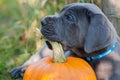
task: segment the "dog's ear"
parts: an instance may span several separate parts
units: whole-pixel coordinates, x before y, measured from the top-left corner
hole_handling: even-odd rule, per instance
[[[116,32],[113,26],[109,20],[104,16],[106,15],[100,14],[93,14],[91,17],[90,21],[90,25],[89,26],[87,35],[85,40],[84,49],[86,53],[90,53],[100,50],[109,46],[115,41]]]

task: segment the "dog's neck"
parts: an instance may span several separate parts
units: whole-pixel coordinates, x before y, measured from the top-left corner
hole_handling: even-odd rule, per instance
[[[88,53],[85,52],[83,48],[76,48],[71,50],[78,55],[80,57],[84,58],[88,57],[99,56],[97,57],[102,56],[103,56],[103,57],[108,56],[108,55],[113,53],[114,51],[119,50],[118,52],[120,52],[120,50],[115,48],[120,48],[119,45],[120,47],[120,39],[119,38],[115,41],[117,42],[114,42],[110,45],[105,48],[102,49],[88,54]],[[114,46],[115,46],[115,47],[114,48]],[[106,56],[104,56],[104,55],[105,55]]]
[[[106,48],[107,49],[102,52],[98,54],[91,57],[86,57],[86,60],[89,61],[100,59],[106,57],[114,51],[115,51],[116,47],[117,47],[118,41],[115,41],[110,47]]]

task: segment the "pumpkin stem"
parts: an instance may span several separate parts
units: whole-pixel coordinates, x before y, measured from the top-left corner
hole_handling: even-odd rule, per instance
[[[49,41],[52,46],[53,52],[54,63],[61,63],[66,62],[66,60],[63,49],[60,43],[51,41]]]

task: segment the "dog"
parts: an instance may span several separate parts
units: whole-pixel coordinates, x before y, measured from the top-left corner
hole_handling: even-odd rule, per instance
[[[67,56],[74,56],[82,58],[89,62],[89,63],[93,68],[95,71],[97,78],[97,80],[120,80],[120,67],[119,69],[120,63],[120,39],[113,25],[112,24],[104,14],[95,4],[87,3],[73,3],[65,6],[59,13],[52,16],[47,16],[41,20],[42,27],[40,29],[41,33],[49,40],[54,41],[61,43],[66,53],[64,54]],[[16,78],[21,77],[23,76],[24,72],[28,65],[39,60],[44,57],[49,56],[53,55],[52,54],[50,43],[47,40],[46,43],[40,51],[38,51],[38,53],[34,55],[26,62],[23,65],[13,69],[11,72],[12,76],[15,76]],[[46,53],[50,52],[49,53],[49,54]]]

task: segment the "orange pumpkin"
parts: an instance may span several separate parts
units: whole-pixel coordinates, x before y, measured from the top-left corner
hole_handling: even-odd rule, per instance
[[[96,80],[96,77],[94,72],[90,65],[85,61],[83,59],[71,57],[67,57],[67,62],[63,63],[55,63],[53,62],[53,58],[45,58],[40,61],[29,66],[26,71],[24,76],[23,80]]]
[[[54,59],[56,58],[52,58],[48,57],[46,58],[44,58],[40,60],[40,61],[29,66],[26,71],[24,75],[24,76],[23,80],[96,80],[96,77],[94,72],[90,65],[84,60],[80,58],[71,57],[67,57],[65,61],[64,57],[62,62],[57,61],[56,64]]]

